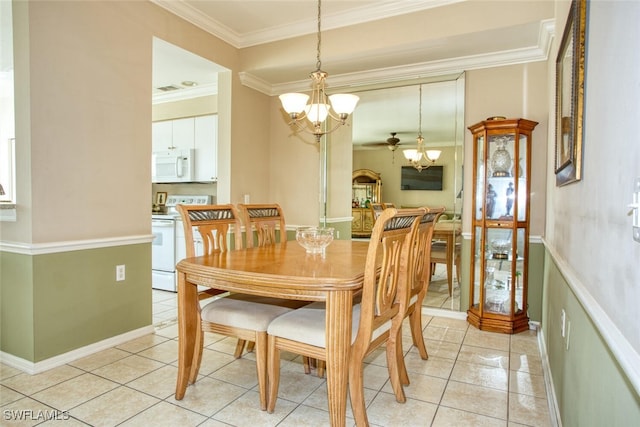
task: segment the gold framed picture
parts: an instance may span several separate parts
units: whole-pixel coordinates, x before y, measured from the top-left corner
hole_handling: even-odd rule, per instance
[[[573,0],[556,60],[556,124],[555,163],[556,185],[560,186],[579,181],[582,175],[583,126],[584,106],[585,45],[586,31],[587,0]]]

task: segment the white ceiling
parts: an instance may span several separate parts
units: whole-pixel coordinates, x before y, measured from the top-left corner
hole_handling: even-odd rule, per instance
[[[375,22],[384,42],[394,39],[393,43],[383,46],[383,42],[367,43],[369,34],[363,34],[363,44],[353,44],[353,52],[322,52],[323,66],[330,73],[329,80],[331,87],[358,94],[361,98],[354,114],[354,145],[385,141],[391,132],[397,132],[402,144],[414,143],[418,128],[418,87],[415,82],[448,80],[466,70],[518,63],[546,60],[554,27],[552,2],[520,0],[501,1],[481,0],[356,0],[324,0],[322,4],[322,31]],[[317,33],[317,0],[260,0],[256,1],[234,0],[151,0],[157,4],[238,48],[245,48]],[[181,93],[204,93],[215,87],[217,72],[223,68],[161,40],[154,40],[154,103],[162,98],[169,99],[176,94],[157,95],[159,86],[175,85],[182,88]],[[278,57],[277,64],[255,65],[239,72],[243,84],[271,95],[308,87],[307,75],[315,65],[315,52],[299,51],[295,58]],[[455,124],[455,84],[449,82],[423,84],[423,133],[427,144],[443,144],[452,141]],[[416,32],[403,21],[420,13],[426,23],[435,12],[439,20],[451,13],[451,25],[440,26],[438,30],[445,33],[450,26],[458,31],[439,36],[429,29],[438,27],[437,21],[417,30],[425,36],[410,38]],[[361,91],[375,82],[385,87],[384,82],[397,88]],[[188,80],[198,82],[198,87],[189,89],[181,84]],[[467,16],[464,25],[455,26],[461,16]],[[503,19],[490,19],[498,13],[503,14]]]

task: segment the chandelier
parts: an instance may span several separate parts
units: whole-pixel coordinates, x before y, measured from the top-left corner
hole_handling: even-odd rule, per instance
[[[317,55],[316,70],[309,74],[312,82],[312,88],[311,97],[303,93],[287,93],[279,96],[284,109],[289,115],[291,119],[290,125],[296,125],[298,129],[313,134],[318,143],[323,135],[334,131],[340,126],[345,124],[348,117],[353,111],[359,99],[357,95],[347,94],[335,94],[327,96],[325,89],[328,74],[321,70],[321,0],[318,0],[317,35]],[[322,125],[328,116],[338,122],[331,130],[324,130]],[[306,103],[311,98],[309,104]]]
[[[441,150],[425,150],[424,143],[424,139],[422,135],[422,85],[419,85],[419,130],[417,139],[417,149],[406,149],[402,151],[405,157],[414,168],[420,171],[429,167],[435,163],[441,154]],[[428,162],[425,164],[421,163],[423,158]]]

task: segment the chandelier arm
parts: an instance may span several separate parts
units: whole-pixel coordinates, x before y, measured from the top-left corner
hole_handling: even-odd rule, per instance
[[[298,121],[292,121],[289,125],[295,125],[297,129],[305,133],[316,136],[316,141],[319,142],[320,138],[325,135],[333,132],[345,123],[340,122],[336,123],[332,128],[325,131],[320,131],[322,123],[313,123],[313,129],[309,129],[308,126],[304,126]]]

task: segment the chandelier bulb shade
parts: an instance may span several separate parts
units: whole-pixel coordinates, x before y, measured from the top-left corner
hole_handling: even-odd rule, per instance
[[[318,13],[317,20],[318,24],[317,39],[317,69],[309,74],[312,82],[311,87],[311,96],[301,93],[286,93],[279,96],[284,110],[291,118],[290,125],[294,125],[301,130],[313,134],[318,142],[323,135],[334,131],[340,126],[345,124],[349,116],[354,110],[359,100],[358,96],[350,94],[334,94],[327,96],[325,88],[328,74],[321,70],[321,0],[318,0]],[[333,128],[328,129],[322,125],[329,116],[338,123]]]
[[[419,86],[419,129],[418,136],[416,139],[417,145],[417,149],[406,149],[402,151],[411,166],[420,171],[429,167],[437,161],[441,154],[441,150],[425,150],[424,143],[424,138],[422,135],[422,85]],[[422,163],[423,157],[427,163],[425,164]]]

